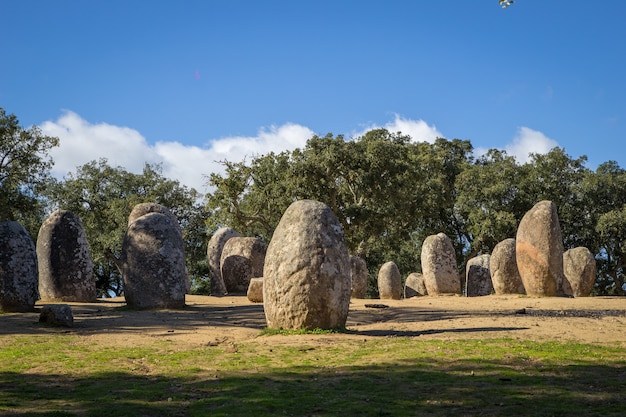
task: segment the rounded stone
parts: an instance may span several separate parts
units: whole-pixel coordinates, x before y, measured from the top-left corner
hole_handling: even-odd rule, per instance
[[[268,248],[265,262],[263,294],[265,315],[268,327],[288,329],[312,329],[317,328],[328,329],[344,327],[347,319],[350,296],[350,261],[342,227],[334,213],[323,203],[310,200],[303,200],[292,203],[283,215],[274,233]]]
[[[58,301],[91,302],[96,300],[96,282],[93,272],[93,264],[86,235],[81,222],[77,215],[67,210],[55,210],[43,223],[39,230],[36,247],[38,260],[39,280],[39,291],[42,301]]]
[[[140,309],[161,308],[182,308],[185,304],[185,295],[189,288],[182,236],[170,217],[159,213],[152,212],[136,219],[129,227],[123,242],[122,253],[122,270],[124,285],[124,293],[127,304],[130,308]]]
[[[509,238],[497,243],[492,252],[489,266],[494,290],[496,295],[517,294],[525,294],[524,285],[520,276],[517,264],[516,255],[516,242],[514,238]]]
[[[38,297],[38,266],[36,249],[31,237],[22,225],[14,221],[0,222],[0,310],[7,312],[27,312],[33,310]]]
[[[363,299],[366,297],[367,289],[367,280],[368,276],[367,265],[365,260],[359,257],[355,256],[350,256],[350,265],[351,287],[351,298],[359,299]]]
[[[485,254],[469,259],[466,265],[466,276],[465,293],[467,297],[484,296],[492,294],[494,290],[489,267],[490,267],[490,254]]]
[[[402,288],[401,276],[398,267],[392,260],[382,265],[378,274],[378,281],[379,299],[393,299],[397,300],[401,298]]]
[[[263,276],[263,270],[267,248],[267,244],[258,238],[252,237],[232,237],[224,245],[220,261],[221,273],[226,289],[229,294],[246,294],[251,278]]]
[[[553,296],[559,295],[564,277],[563,266],[563,242],[556,207],[553,202],[545,200],[538,203],[524,215],[518,227],[516,239],[516,258],[519,272],[527,294],[534,297]]]
[[[207,250],[207,257],[210,270],[210,279],[211,295],[220,296],[227,294],[227,290],[221,272],[221,257],[224,246],[229,239],[241,236],[238,232],[231,228],[224,227],[217,230],[212,236],[208,243]]]
[[[404,291],[404,298],[411,298],[417,296],[424,296],[428,295],[424,280],[424,277],[422,273],[413,272],[408,275],[405,282]]]
[[[564,275],[563,286],[563,294],[576,297],[586,297],[590,295],[595,284],[597,267],[595,258],[591,251],[585,247],[578,247],[566,251],[563,256]]]
[[[443,233],[435,235],[430,235],[424,240],[421,253],[421,262],[425,285],[427,289],[428,294],[433,296],[447,294],[459,294],[461,289],[461,282],[457,268],[455,250],[449,237]]]
[[[247,293],[247,297],[249,301],[256,303],[263,303],[263,283],[264,281],[262,277],[258,277],[256,278],[251,278],[248,288]]]

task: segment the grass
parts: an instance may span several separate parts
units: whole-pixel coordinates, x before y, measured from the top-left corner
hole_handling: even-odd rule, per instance
[[[223,346],[182,347],[174,342],[156,341],[146,347],[119,348],[89,341],[77,335],[63,334],[5,336],[0,341],[0,415],[27,416],[403,416],[479,415],[484,416],[552,416],[556,415],[623,416],[626,405],[626,353],[623,348],[572,343],[520,341],[511,339],[427,341],[409,337],[347,338],[324,332],[325,339],[337,336],[337,340],[322,344],[263,343],[265,336],[239,344],[236,350]]]

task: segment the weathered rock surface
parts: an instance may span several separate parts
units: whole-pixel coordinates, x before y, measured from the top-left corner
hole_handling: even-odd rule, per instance
[[[7,312],[25,312],[32,311],[38,297],[38,266],[35,246],[30,236],[23,226],[14,221],[0,222],[0,310]]]
[[[166,215],[159,213],[152,212],[138,218],[130,224],[123,242],[122,253],[122,271],[124,283],[124,293],[128,307],[138,309],[165,308],[182,308],[185,304],[185,295],[189,288],[189,282],[185,263],[184,244],[177,225]]]
[[[367,280],[368,276],[367,265],[365,260],[359,257],[355,256],[350,256],[350,264],[351,286],[351,298],[359,299],[363,299],[366,297],[367,289]]]
[[[469,259],[466,265],[466,279],[465,292],[467,297],[484,296],[492,294],[494,290],[491,277],[490,269],[490,260],[491,256],[488,254],[485,254]]]
[[[401,298],[402,288],[401,276],[398,267],[392,260],[382,265],[378,274],[378,287],[380,299],[395,299],[397,300]]]
[[[160,204],[152,202],[147,203],[140,203],[135,205],[132,210],[128,218],[128,226],[130,226],[134,221],[143,216],[150,213],[159,213],[164,215],[168,217],[180,232],[180,225],[176,216],[172,213],[170,209]]]
[[[556,207],[553,202],[545,200],[538,203],[524,215],[518,227],[516,239],[516,257],[519,272],[527,294],[534,297],[549,296],[556,296],[560,291],[564,277],[563,268],[563,242]]]
[[[347,319],[350,296],[350,260],[342,227],[334,213],[323,203],[310,200],[293,202],[283,215],[274,233],[268,248],[265,262],[263,295],[265,314],[268,327],[290,329],[310,329],[319,328],[328,329],[344,327]]]
[[[409,274],[406,279],[404,289],[404,298],[409,298],[417,296],[424,296],[428,295],[424,280],[423,274],[415,272]]]
[[[87,238],[81,222],[77,215],[67,210],[55,210],[43,223],[39,230],[36,247],[38,260],[39,282],[39,293],[42,300],[47,301],[61,301],[90,302],[96,300],[96,282],[93,272],[93,265]]]
[[[262,277],[258,277],[256,278],[251,278],[248,288],[247,293],[247,297],[249,301],[256,303],[263,303],[263,283],[264,281]]]
[[[526,294],[524,286],[518,270],[516,256],[516,242],[514,238],[508,238],[498,243],[493,249],[490,260],[490,270],[492,282],[494,288],[495,294],[499,295],[514,294]]]
[[[565,295],[577,297],[586,297],[590,295],[594,287],[596,276],[596,261],[594,256],[588,248],[584,247],[578,247],[567,251],[563,254],[564,279],[562,283],[563,292]]]
[[[252,237],[233,237],[224,244],[220,261],[221,269],[221,274],[228,294],[246,294],[251,278],[263,276],[263,270],[267,248],[267,244],[258,238]]]
[[[55,304],[53,305],[47,305],[43,306],[40,315],[39,322],[40,322],[55,326],[68,327],[73,327],[73,314],[72,310],[70,306],[66,304]]]
[[[231,228],[224,227],[217,230],[208,242],[207,255],[210,271],[210,281],[211,295],[218,296],[224,295],[227,293],[226,286],[223,279],[221,271],[221,264],[220,262],[223,248],[227,241],[233,237],[237,237],[241,236],[238,232]]]
[[[424,281],[429,295],[455,294],[459,294],[461,290],[461,282],[457,268],[456,259],[456,255],[451,240],[443,233],[438,233],[440,234],[428,236],[423,243],[421,254],[421,262]]]

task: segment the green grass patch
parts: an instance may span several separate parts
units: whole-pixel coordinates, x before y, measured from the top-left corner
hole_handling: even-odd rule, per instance
[[[29,416],[339,416],[472,416],[552,416],[556,415],[623,416],[626,399],[626,352],[623,348],[573,343],[519,341],[510,339],[427,341],[409,337],[345,338],[328,334],[322,344],[311,340],[301,345],[292,340],[287,343],[265,343],[263,337],[238,344],[234,350],[222,345],[191,347],[158,340],[148,346],[123,348],[94,343],[76,335],[55,334],[36,336],[4,336],[0,343],[0,415]]]

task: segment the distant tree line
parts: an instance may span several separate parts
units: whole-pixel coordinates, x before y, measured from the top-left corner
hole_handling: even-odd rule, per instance
[[[460,273],[470,257],[490,252],[497,243],[516,234],[517,226],[523,215],[537,202],[545,199],[554,201],[558,209],[565,249],[584,245],[595,254],[598,267],[595,293],[624,295],[626,256],[626,173],[615,161],[604,162],[595,171],[586,167],[586,157],[572,158],[561,148],[555,148],[546,154],[532,154],[529,162],[521,164],[504,151],[493,149],[476,158],[470,141],[438,139],[433,143],[415,142],[409,136],[379,128],[349,141],[340,135],[313,136],[302,149],[255,156],[245,161],[222,161],[226,173],[208,175],[207,184],[212,191],[202,201],[197,191],[163,176],[160,166],[146,164],[141,174],[132,174],[122,167],[111,167],[105,159],[87,163],[60,180],[50,177],[51,159],[48,152],[60,142],[57,138],[45,136],[35,127],[27,129],[20,127],[17,118],[0,108],[0,221],[17,220],[25,226],[35,241],[40,224],[56,207],[72,211],[81,218],[90,244],[100,296],[119,295],[123,293],[119,259],[128,216],[136,203],[157,202],[171,209],[180,221],[186,244],[187,265],[194,293],[209,293],[206,243],[217,227],[228,226],[247,236],[257,236],[269,242],[282,214],[293,201],[306,198],[321,201],[330,206],[342,223],[350,251],[366,260],[369,270],[371,296],[376,296],[375,278],[381,265],[390,259],[397,264],[403,276],[420,271],[421,244],[428,235],[445,232],[454,242]]]

